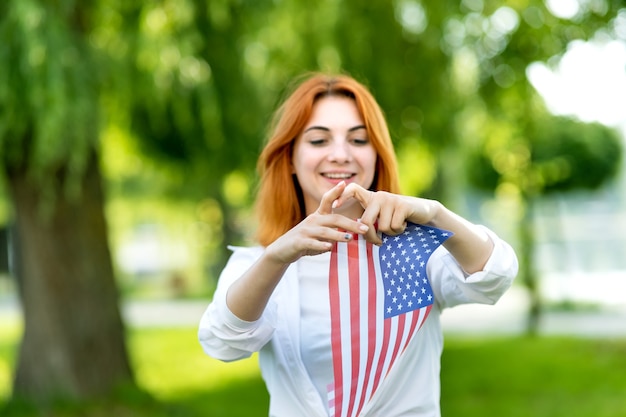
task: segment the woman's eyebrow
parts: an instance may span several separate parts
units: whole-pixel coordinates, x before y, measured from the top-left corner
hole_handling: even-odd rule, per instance
[[[305,133],[312,130],[319,130],[328,131],[329,133],[330,129],[329,128],[321,126],[312,126],[306,129],[305,129],[303,133]]]
[[[322,126],[312,126],[306,129],[305,129],[303,133],[305,133],[312,130],[321,130],[329,132],[330,130],[329,128]],[[363,125],[358,125],[348,129],[348,132],[350,132],[362,129],[366,129],[367,128]]]

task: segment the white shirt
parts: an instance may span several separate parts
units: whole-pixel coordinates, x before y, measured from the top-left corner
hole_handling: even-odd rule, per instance
[[[327,384],[333,379],[332,352],[329,348],[331,341],[331,325],[328,278],[328,273],[330,258],[330,252],[315,256],[303,257],[298,264],[300,311],[300,336],[301,340],[300,347],[301,355],[305,368],[326,406]]]
[[[213,300],[201,319],[198,336],[201,344],[207,355],[226,361],[244,358],[258,351],[261,371],[270,395],[270,416],[279,417],[310,416],[328,417],[327,405],[320,392],[326,392],[320,378],[327,379],[326,370],[309,371],[324,362],[332,363],[330,356],[317,358],[310,357],[321,348],[314,343],[310,347],[312,334],[323,335],[328,329],[328,321],[320,320],[316,322],[314,317],[321,313],[308,302],[307,291],[323,291],[312,282],[302,282],[307,276],[300,273],[311,266],[310,262],[327,262],[322,259],[301,259],[290,266],[275,290],[261,318],[253,323],[240,320],[226,306],[225,296],[228,286],[248,269],[264,251],[261,247],[232,248],[234,252],[222,273]],[[419,332],[409,344],[370,401],[362,410],[360,417],[373,416],[398,417],[403,416],[440,417],[439,399],[440,395],[440,359],[443,346],[443,338],[439,318],[441,309],[464,303],[494,304],[510,286],[517,272],[518,265],[515,253],[509,245],[487,230],[494,243],[494,250],[483,271],[467,276],[444,247],[439,247],[428,260],[427,269],[436,302]]]

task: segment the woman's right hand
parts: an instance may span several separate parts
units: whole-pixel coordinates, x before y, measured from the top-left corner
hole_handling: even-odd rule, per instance
[[[275,241],[266,248],[265,256],[277,263],[289,264],[304,256],[315,255],[330,251],[334,242],[347,241],[351,240],[354,234],[364,234],[368,231],[369,227],[355,219],[351,219],[340,214],[333,214],[333,202],[342,195],[346,186],[345,182],[341,182],[324,194],[317,210],[305,218],[305,219]]]
[[[232,313],[241,319],[247,321],[254,321],[260,318],[274,289],[283,276],[289,265],[303,256],[314,255],[330,251],[334,242],[351,240],[354,233],[364,234],[369,230],[368,226],[357,221],[340,214],[333,213],[333,202],[344,192],[346,185],[342,182],[324,194],[317,210],[308,216],[301,222],[268,246],[261,257],[251,267],[246,273],[232,284],[228,290],[226,298],[227,304]]]

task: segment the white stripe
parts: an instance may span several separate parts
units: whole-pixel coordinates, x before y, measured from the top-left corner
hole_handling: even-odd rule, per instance
[[[340,315],[341,343],[342,373],[343,384],[342,389],[341,417],[347,417],[348,406],[350,399],[350,391],[345,389],[349,384],[351,373],[351,362],[349,359],[351,356],[351,343],[350,300],[348,260],[347,243],[339,243],[337,250],[339,263],[338,264],[338,291],[340,295]]]

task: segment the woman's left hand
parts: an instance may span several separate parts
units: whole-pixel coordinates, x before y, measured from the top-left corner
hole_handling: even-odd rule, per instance
[[[451,231],[454,235],[443,244],[467,273],[472,273],[483,269],[493,249],[493,243],[485,231],[462,217],[449,210],[437,201],[416,197],[404,196],[381,191],[370,191],[352,182],[333,203],[333,208],[339,208],[348,201],[352,199],[357,200],[364,209],[360,221],[370,227],[364,237],[371,243],[381,245],[382,241],[376,230],[389,235],[396,235],[404,232],[408,222],[433,226]]]

